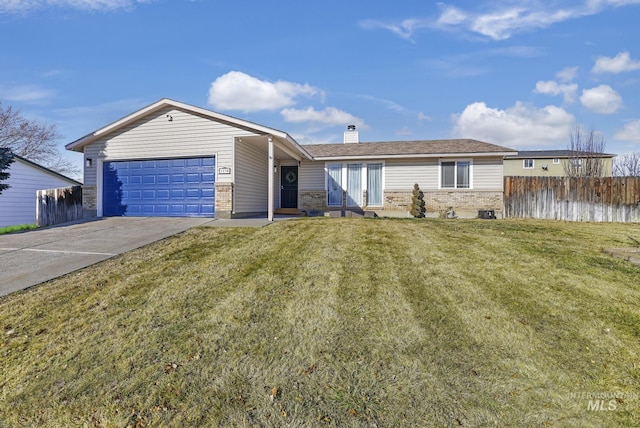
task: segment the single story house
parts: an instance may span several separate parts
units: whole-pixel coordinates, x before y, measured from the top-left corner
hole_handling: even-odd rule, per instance
[[[8,169],[9,177],[4,183],[11,186],[0,194],[0,227],[10,226],[22,224],[36,224],[37,191],[42,190],[80,185],[81,183],[19,156],[14,155],[14,161]]]
[[[530,151],[520,151],[516,154],[506,156],[504,160],[504,176],[567,176],[566,168],[579,170],[587,159],[602,159],[602,166],[603,176],[608,177],[612,176],[614,154],[585,152],[578,152],[570,150],[534,150]]]
[[[67,149],[83,153],[85,166],[83,193],[85,216],[197,216],[226,218],[265,215],[271,220],[278,209],[313,211],[347,210],[407,211],[414,183],[418,183],[425,196],[428,212],[437,215],[438,211],[450,207],[459,212],[476,212],[481,209],[503,210],[503,157],[517,153],[504,147],[470,139],[360,143],[358,131],[352,126],[344,133],[344,144],[300,144],[286,132],[169,99],[163,99],[66,145]]]

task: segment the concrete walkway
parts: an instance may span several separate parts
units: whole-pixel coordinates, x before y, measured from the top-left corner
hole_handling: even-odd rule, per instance
[[[58,277],[126,252],[163,239],[196,226],[231,227],[261,227],[270,224],[266,219],[237,219],[232,220],[203,218],[122,217],[111,217],[4,235],[0,235],[0,296],[8,294]]]

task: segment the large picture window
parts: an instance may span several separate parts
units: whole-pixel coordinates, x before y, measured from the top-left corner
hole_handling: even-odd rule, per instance
[[[441,161],[441,188],[471,188],[471,161]]]
[[[365,205],[370,206],[383,206],[383,162],[371,163],[362,162],[364,163],[329,163],[325,164],[326,175],[327,205],[330,207],[339,207],[343,205],[343,193],[346,197],[346,207],[361,207]],[[366,190],[367,197],[366,201],[363,201],[363,191]]]

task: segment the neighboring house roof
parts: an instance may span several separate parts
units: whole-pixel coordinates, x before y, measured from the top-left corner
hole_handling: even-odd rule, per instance
[[[545,158],[564,158],[587,157],[601,157],[605,158],[614,157],[614,154],[575,151],[569,150],[535,150],[531,151],[520,151],[515,155],[506,156],[506,159]]]
[[[514,150],[500,146],[472,139],[452,139],[450,140],[429,140],[407,141],[377,142],[367,142],[340,144],[328,144],[304,145],[308,152],[317,160],[336,158],[358,158],[429,157],[441,157],[467,155],[472,156],[504,156],[517,154]]]
[[[147,115],[167,107],[172,107],[186,111],[243,129],[260,134],[267,134],[272,135],[293,145],[302,153],[307,154],[305,149],[288,134],[285,132],[244,120],[173,100],[165,98],[143,108],[70,143],[65,146],[67,150],[82,152],[84,146],[93,142],[116,130],[120,129],[137,120]]]
[[[43,166],[29,160],[20,156],[13,154],[13,156],[16,160],[24,163],[51,175],[67,181],[71,184],[77,185],[81,185],[82,183]]]

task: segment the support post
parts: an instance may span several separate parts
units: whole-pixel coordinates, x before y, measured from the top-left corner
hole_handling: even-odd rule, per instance
[[[270,135],[268,138],[268,202],[268,221],[273,221],[274,213],[274,145],[273,140]]]

